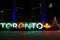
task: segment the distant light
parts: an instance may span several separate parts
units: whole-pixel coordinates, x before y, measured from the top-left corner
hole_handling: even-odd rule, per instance
[[[2,13],[4,13],[4,11],[0,11]]]
[[[40,2],[40,6],[41,8],[41,4]]]
[[[52,3],[50,3],[49,8],[52,8]]]

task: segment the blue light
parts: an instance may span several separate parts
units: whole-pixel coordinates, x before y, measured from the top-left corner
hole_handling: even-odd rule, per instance
[[[41,0],[41,9],[40,14],[41,12],[40,17],[41,22],[45,22],[46,20],[46,7],[45,0]]]
[[[16,20],[16,0],[13,0],[12,12],[12,22],[15,22]]]
[[[44,10],[41,12],[41,19],[40,17],[41,21],[41,22],[45,22],[46,20],[46,14]]]

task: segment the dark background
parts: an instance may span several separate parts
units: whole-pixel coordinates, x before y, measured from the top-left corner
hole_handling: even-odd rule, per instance
[[[0,31],[0,40],[60,40],[60,31]],[[28,21],[33,22],[40,22],[40,16],[41,12],[40,14],[41,8],[40,6],[41,0],[16,0],[16,22],[30,22]],[[60,4],[59,0],[45,0],[45,4],[46,10],[45,8],[46,14],[46,20],[49,22],[54,19],[52,18],[55,16],[57,16],[57,19],[60,19]],[[0,22],[12,22],[12,8],[13,4],[12,6],[13,2],[12,0],[0,0]],[[53,6],[51,7],[53,8],[50,8],[48,7],[51,2]],[[3,11],[3,12],[2,13],[2,11]]]
[[[16,5],[15,3],[16,7],[16,20],[17,22],[22,21],[32,21],[30,22],[36,21],[34,22],[38,21],[36,22],[40,21],[40,17],[41,13],[40,14],[41,10],[41,7],[40,6],[41,0],[16,0]],[[58,16],[56,17],[60,19],[59,16],[60,18],[59,13],[60,15],[60,2],[58,0],[54,1],[56,0],[52,1],[54,0],[45,0],[45,2],[46,10],[45,8],[46,14],[46,20],[48,21],[52,20],[54,16]],[[3,20],[5,22],[11,22],[12,20],[12,5],[13,7],[12,3],[13,5],[13,0],[0,0],[0,11],[5,11],[3,12],[4,13],[0,12],[0,17],[1,15],[0,20]],[[52,8],[49,8],[50,3],[52,3]],[[7,19],[8,19],[8,20],[7,21]]]

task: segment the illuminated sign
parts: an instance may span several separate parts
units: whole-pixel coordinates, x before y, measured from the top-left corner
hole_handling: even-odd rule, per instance
[[[5,30],[3,29],[10,30],[22,30],[20,29],[24,30],[28,30],[26,29],[30,30],[34,30],[39,29],[37,30],[42,30],[43,28],[48,29],[52,26],[47,23],[44,24],[40,23],[35,22],[37,23],[31,22],[32,23],[24,22],[20,22],[18,23],[0,23],[0,30]]]

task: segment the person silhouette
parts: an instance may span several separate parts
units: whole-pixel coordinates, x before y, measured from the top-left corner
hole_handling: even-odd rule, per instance
[[[51,25],[53,29],[53,30],[57,30],[59,27],[59,26],[56,16],[54,16],[54,18],[52,22],[52,25]]]

